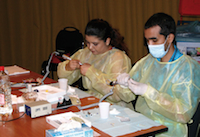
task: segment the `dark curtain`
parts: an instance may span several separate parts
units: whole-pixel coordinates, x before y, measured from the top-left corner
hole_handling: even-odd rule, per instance
[[[0,0],[0,17],[1,21],[0,30],[0,65],[6,66],[15,64],[40,74],[42,62],[48,59],[51,52],[55,51],[55,40],[59,31],[65,27],[70,26],[76,27],[83,35],[86,24],[90,20],[96,18],[101,18],[107,21],[123,35],[130,51],[130,57],[133,63],[137,61],[148,53],[144,45],[143,36],[143,26],[147,19],[156,12],[164,12],[171,15],[176,21],[180,19],[180,16],[178,12],[179,0]],[[197,17],[193,20],[199,19]]]

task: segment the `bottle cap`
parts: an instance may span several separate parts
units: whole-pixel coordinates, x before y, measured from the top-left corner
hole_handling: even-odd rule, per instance
[[[0,66],[0,71],[4,71],[4,66]]]

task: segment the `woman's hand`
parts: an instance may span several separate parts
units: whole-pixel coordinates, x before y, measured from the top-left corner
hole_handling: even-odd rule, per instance
[[[79,61],[80,62],[79,60],[72,59],[72,61],[71,59],[67,65],[66,63],[65,69],[69,71],[73,71],[73,70],[81,68],[80,67]]]
[[[88,69],[91,65],[87,63],[84,64],[80,66],[80,71],[82,75],[85,75]]]

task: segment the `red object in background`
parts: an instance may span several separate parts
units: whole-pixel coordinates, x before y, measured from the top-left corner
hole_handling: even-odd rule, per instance
[[[57,63],[63,62],[60,60],[64,59],[62,57],[53,55],[51,62],[52,63],[59,64]]]
[[[65,60],[62,58],[64,57],[53,55],[51,62],[52,63],[57,64]],[[70,53],[66,53],[67,56],[70,56]]]
[[[196,16],[200,15],[200,0],[180,0],[179,5],[179,12],[183,17],[183,15]]]
[[[182,24],[182,16],[200,16],[200,0],[180,0],[179,3],[179,12],[181,16],[180,17],[180,21]]]

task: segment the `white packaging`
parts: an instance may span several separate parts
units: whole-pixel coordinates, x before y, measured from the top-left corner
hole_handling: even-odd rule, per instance
[[[91,127],[92,123],[91,125],[91,122],[85,119],[79,115],[76,114],[72,112],[67,112],[65,113],[59,114],[46,117],[46,122],[50,124],[56,128],[57,128],[62,124],[67,122],[73,117],[77,117],[81,118],[88,127]]]
[[[50,130],[46,130],[46,137],[94,137],[93,134],[94,130],[89,127],[85,125],[86,126],[84,126],[81,128],[77,128],[69,130],[59,131],[53,130],[55,129]]]
[[[63,99],[65,94],[66,94],[66,91],[59,88],[54,87],[49,85],[43,85],[35,87],[34,88],[33,86],[32,91],[36,90],[40,91],[36,93],[38,93],[38,100],[45,100],[51,103],[53,103],[58,102],[58,101]]]

